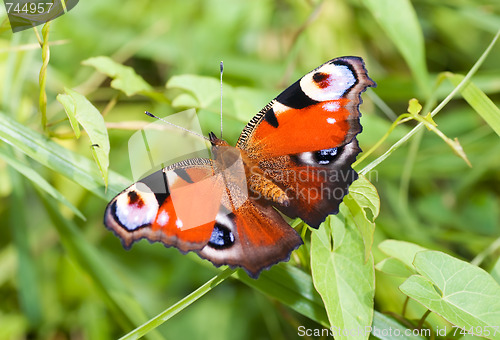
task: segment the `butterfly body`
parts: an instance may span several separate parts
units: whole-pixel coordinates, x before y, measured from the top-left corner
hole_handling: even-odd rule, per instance
[[[169,166],[148,176],[126,189],[111,201],[106,210],[104,224],[120,238],[125,248],[143,238],[177,248],[182,252],[194,251],[201,257],[209,260],[216,266],[225,265],[244,268],[250,276],[256,278],[262,270],[289,258],[292,251],[303,243],[297,232],[291,228],[280,213],[293,218],[299,217],[312,227],[317,228],[329,214],[335,214],[350,185],[358,176],[351,166],[360,150],[355,136],[362,130],[359,120],[360,95],[367,87],[376,85],[367,75],[362,60],[356,57],[342,57],[327,62],[300,79],[262,109],[245,127],[235,147],[209,133],[213,159],[193,158]]]

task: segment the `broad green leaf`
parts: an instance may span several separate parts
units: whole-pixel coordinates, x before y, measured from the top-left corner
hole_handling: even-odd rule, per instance
[[[110,58],[105,56],[100,56],[87,59],[82,62],[83,65],[92,66],[96,68],[100,72],[112,78],[111,87],[124,92],[128,97],[138,93],[146,94],[153,91],[153,88],[141,77],[135,72],[133,68],[126,66],[116,62]]]
[[[329,223],[324,223],[323,225],[325,228],[327,233],[332,235],[333,241],[333,250],[335,250],[342,245],[346,232],[346,223],[345,218],[343,214],[332,215],[328,216],[327,221]]]
[[[378,245],[378,246],[381,251],[390,256],[400,261],[409,268],[413,270],[414,266],[413,263],[415,256],[418,252],[427,250],[427,249],[416,244],[408,242],[395,240],[385,240]]]
[[[406,61],[412,72],[422,93],[428,94],[428,73],[425,58],[425,50],[423,33],[415,11],[410,0],[363,0],[363,2],[392,41],[396,46]]]
[[[455,325],[468,331],[472,330],[474,334],[479,335],[478,330],[484,331],[488,327],[497,326],[500,319],[500,285],[486,272],[480,268],[438,251],[424,251],[416,254],[414,262],[415,267],[420,275],[413,275],[400,286],[400,290],[411,298],[419,302],[429,309]],[[486,338],[500,339],[500,333],[490,328],[491,334]]]
[[[172,106],[177,107],[197,108],[200,106],[196,98],[189,94],[185,93],[178,95],[172,102]]]
[[[61,94],[56,97],[60,101],[68,115],[68,116],[73,115],[82,126],[89,136],[91,143],[92,153],[102,175],[105,184],[107,187],[108,179],[109,155],[110,147],[108,134],[103,117],[97,109],[82,95],[75,91],[68,88],[65,88],[66,95]]]
[[[240,280],[249,286],[258,290],[265,294],[274,298],[301,314],[313,320],[326,327],[330,327],[322,300],[314,288],[311,276],[299,269],[284,263],[272,267],[269,271],[263,271],[258,280],[251,279],[241,270],[236,271],[235,276]]]
[[[375,311],[374,314],[373,323],[371,331],[372,335],[379,339],[388,340],[418,339],[427,339],[422,336],[413,335],[413,329],[406,328],[390,317],[379,312]],[[428,331],[426,329],[418,330],[416,331],[424,332]],[[430,336],[430,329],[427,334]]]
[[[500,110],[485,93],[472,82],[468,82],[460,91],[463,97],[469,104],[486,122],[500,137]],[[464,79],[464,76],[457,74],[452,74],[449,78],[452,83],[456,86]]]
[[[28,179],[34,184],[47,193],[55,199],[65,205],[79,217],[84,220],[86,220],[83,214],[72,204],[57,190],[41,176],[32,168],[20,161],[9,155],[5,152],[3,148],[0,148],[0,159],[4,160],[17,171],[23,175]]]
[[[174,76],[170,78],[166,85],[167,89],[178,88],[190,92],[198,102],[197,108],[207,108],[211,105],[220,101],[220,83],[216,78],[185,74],[185,75]],[[224,85],[224,89],[227,90],[228,86]]]
[[[375,282],[374,273],[373,259],[372,255],[367,262],[365,259],[365,248],[360,231],[354,227],[354,220],[347,208],[342,203],[339,214],[345,215],[346,231],[342,244],[334,250],[332,245],[336,242],[332,238],[332,234],[327,233],[327,228],[320,228],[312,233],[311,240],[311,266],[314,285],[322,298],[327,312],[331,327],[342,330],[363,329],[372,325]],[[338,335],[335,339],[367,339],[369,335],[363,333],[349,336],[342,334]],[[336,227],[335,222],[340,220],[334,220],[332,228]]]
[[[130,181],[116,173],[110,171],[110,182],[106,193],[101,175],[94,162],[85,157],[71,151],[54,142],[37,132],[19,123],[0,111],[0,139],[11,145],[20,151],[41,164],[61,174],[102,198],[109,200],[131,183]]]
[[[375,268],[380,271],[393,276],[404,277],[406,278],[416,273],[412,268],[410,269],[399,260],[391,257],[389,257],[376,264]]]
[[[220,110],[220,91],[221,87],[220,80],[210,77],[185,74],[176,76],[170,78],[166,85],[167,89],[180,89],[188,92],[191,98],[185,96],[187,94],[180,94],[173,102],[181,106],[189,106],[201,109],[206,109],[218,113]],[[227,84],[223,84],[223,108],[224,112],[229,112],[233,113],[235,109],[233,98],[233,88]],[[197,103],[194,102],[195,99]]]
[[[371,253],[371,249],[373,242],[373,238],[375,227],[374,219],[377,217],[380,209],[380,200],[377,192],[374,186],[365,179],[364,176],[360,176],[358,180],[353,183],[349,189],[349,194],[344,199],[344,203],[348,209],[353,218],[354,223],[360,232],[364,242],[365,248],[365,260],[368,260]],[[366,208],[370,211],[371,215],[368,218]]]
[[[355,181],[352,184],[349,188],[349,192],[353,199],[356,200],[361,207],[370,209],[372,215],[371,220],[374,221],[378,215],[380,210],[380,198],[376,189],[374,185],[367,180],[365,176],[359,174],[359,178]]]
[[[57,100],[62,104],[69,119],[70,124],[74,132],[77,139],[81,137],[81,133],[76,115],[76,107],[74,99],[71,96],[67,95],[60,94],[57,96]]]
[[[500,257],[496,262],[491,272],[492,277],[500,284]]]

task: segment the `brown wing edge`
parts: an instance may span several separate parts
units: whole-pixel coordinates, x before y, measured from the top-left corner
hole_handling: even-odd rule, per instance
[[[218,267],[226,265],[233,269],[240,267],[245,270],[249,277],[257,279],[263,270],[267,270],[277,263],[289,261],[292,252],[301,246],[303,242],[300,236],[283,218],[273,207],[262,205],[258,202],[248,200],[242,208],[247,211],[239,216],[238,212],[227,215],[231,225],[217,222],[215,228],[219,228],[229,230],[234,236],[234,243],[226,248],[209,243],[201,250],[197,252],[200,258],[209,260],[214,266]],[[255,238],[251,241],[247,235],[248,231],[244,231],[240,224],[243,218],[245,221],[260,222],[252,224],[252,233],[261,233],[265,237],[280,235],[276,240],[276,242],[265,245],[261,244],[252,244],[255,240]]]

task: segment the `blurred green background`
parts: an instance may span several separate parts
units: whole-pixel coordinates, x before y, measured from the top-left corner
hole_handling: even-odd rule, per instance
[[[224,83],[240,90],[239,106],[224,107],[225,136],[232,145],[248,120],[284,88],[321,63],[338,56],[355,55],[363,57],[371,77],[379,86],[363,95],[363,132],[359,137],[362,149],[369,150],[387,131],[397,115],[406,112],[410,98],[416,98],[430,110],[454,88],[447,79],[436,88],[437,75],[443,72],[468,73],[500,28],[500,3],[496,0],[453,0],[375,1],[361,0],[147,1],[87,0],[51,23],[49,31],[50,53],[46,81],[48,131],[44,132],[40,123],[39,84],[42,54],[34,29],[12,34],[2,8],[0,43],[0,111],[34,132],[44,134],[64,148],[93,160],[88,136],[75,138],[61,104],[55,99],[67,86],[86,96],[103,113],[106,123],[125,123],[122,128],[109,124],[110,169],[126,178],[121,188],[132,182],[127,147],[135,121],[151,122],[143,113],[145,109],[163,115],[187,108],[171,102],[182,91],[164,88],[171,76],[189,74],[219,78],[219,61],[224,60]],[[102,220],[107,198],[116,193],[111,190],[99,196],[67,176],[28,157],[1,140],[1,153],[21,161],[53,186],[86,217],[85,222],[65,206],[50,198],[0,157],[0,339],[115,339],[138,326],[130,319],[147,320],[193,291],[219,271],[193,254],[183,256],[176,250],[142,241],[126,252],[117,238],[104,228]],[[472,165],[472,169],[431,131],[416,136],[376,167],[369,178],[379,191],[382,205],[375,235],[374,262],[384,258],[375,247],[383,239],[407,240],[470,261],[475,259],[486,271],[498,266],[500,226],[500,136],[458,95],[435,118],[438,128],[450,138],[458,138]],[[237,280],[228,280],[160,327],[151,338],[188,339],[298,339],[297,326],[317,327],[321,326]],[[156,100],[141,94],[128,96],[110,86],[110,79],[81,61],[98,56],[107,56],[136,70],[165,100]],[[497,43],[472,80],[496,104],[500,102],[500,47]],[[405,297],[398,289],[399,280],[378,273],[375,310],[400,314]],[[358,171],[384,152],[416,124],[412,122],[399,126],[368,160],[357,166]],[[217,131],[218,111],[204,108],[200,114],[204,132]],[[419,318],[425,310],[410,302],[407,319]],[[392,19],[383,15],[386,4],[393,7]],[[401,4],[409,4],[410,12],[398,12]],[[135,304],[139,307],[132,312],[121,307]],[[95,262],[107,271],[94,273]]]

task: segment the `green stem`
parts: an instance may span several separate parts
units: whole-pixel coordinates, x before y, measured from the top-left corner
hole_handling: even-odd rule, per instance
[[[200,298],[210,291],[233,274],[235,270],[228,268],[207,282],[192,293],[176,303],[145,323],[124,336],[119,340],[127,340],[138,339],[162,324]]]
[[[500,35],[500,30],[499,30],[488,47],[457,87],[431,112],[431,117],[435,116],[438,112],[442,110],[455,95],[457,93],[467,84],[471,77],[475,74],[486,58],[495,44],[498,39]],[[364,175],[370,171],[391,155],[395,151],[408,140],[418,131],[423,128],[424,124],[420,123],[402,138],[394,144],[382,155],[373,161],[360,171],[359,173]]]
[[[47,119],[46,113],[47,111],[47,95],[45,90],[46,84],[47,68],[50,58],[50,51],[48,41],[49,33],[50,21],[46,22],[42,29],[42,38],[41,42],[42,52],[42,66],[40,70],[39,79],[40,90],[39,99],[39,106],[41,114],[41,123],[43,131],[46,133],[48,132]],[[37,30],[34,28],[38,38],[40,42],[40,39]]]

